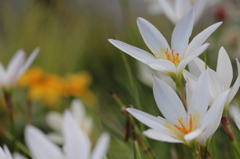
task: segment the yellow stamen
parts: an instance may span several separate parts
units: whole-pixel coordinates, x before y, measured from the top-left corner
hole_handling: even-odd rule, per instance
[[[176,56],[173,49],[172,52],[172,56],[171,58],[169,51],[168,53],[168,49],[166,49],[165,54],[166,55],[166,59],[174,63],[174,65],[176,65],[177,66],[180,62],[179,53],[176,53]]]
[[[179,123],[180,123],[181,127],[176,125],[174,125],[177,129],[181,131],[185,134],[187,134],[192,131],[193,125],[192,119],[192,115],[190,113],[189,127],[189,129],[186,128],[182,120],[183,119],[178,119]]]

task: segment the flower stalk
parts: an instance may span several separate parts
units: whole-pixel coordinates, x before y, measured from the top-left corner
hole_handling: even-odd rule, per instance
[[[185,94],[184,89],[184,80],[182,76],[182,74],[180,77],[172,78],[176,84],[177,92],[181,100],[186,111],[187,111],[187,106]]]
[[[223,127],[225,132],[228,136],[229,139],[232,143],[234,141],[234,137],[232,131],[229,119],[227,116],[222,116],[221,121]]]
[[[223,115],[221,119],[221,122],[224,130],[228,137],[231,142],[231,144],[234,150],[238,157],[240,157],[240,150],[238,144],[237,144],[235,139],[234,138],[234,134],[233,136],[232,130],[229,119],[228,117]]]
[[[156,156],[153,151],[150,150],[148,142],[145,137],[145,135],[144,137],[136,124],[134,119],[133,116],[131,116],[125,109],[130,106],[124,106],[123,102],[121,100],[116,94],[111,91],[109,91],[109,93],[118,104],[120,106],[123,113],[126,114],[129,121],[133,128],[133,130],[135,134],[136,136],[137,134],[137,139],[139,140],[139,144],[141,145],[143,149],[146,153],[148,155],[149,159],[156,159]]]
[[[204,150],[205,148],[204,153],[204,159],[212,159],[212,157],[206,146],[205,146]]]
[[[16,141],[16,146],[23,152],[30,157],[33,158],[26,147],[25,146],[25,145],[18,141]],[[15,140],[13,135],[7,131],[3,129],[1,129],[1,131],[4,135],[5,136],[11,141],[14,141]]]
[[[17,142],[16,137],[15,127],[14,118],[14,108],[13,103],[11,99],[11,92],[5,89],[4,88],[3,93],[4,98],[9,114],[9,119],[11,127],[11,132],[13,135],[13,147],[15,151],[16,149],[16,140]]]

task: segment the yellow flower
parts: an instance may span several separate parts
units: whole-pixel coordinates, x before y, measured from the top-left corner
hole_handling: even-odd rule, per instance
[[[64,78],[62,78],[56,75],[47,73],[42,70],[42,69],[35,67],[26,72],[19,81],[19,86],[21,86],[29,88],[28,93],[29,97],[33,100],[37,100],[42,101],[48,106],[51,108],[56,107],[60,101],[62,97],[79,97],[86,102],[88,102],[92,104],[96,101],[95,97],[88,88],[91,83],[91,79],[90,75],[86,72],[75,74],[70,75]]]
[[[70,96],[79,97],[86,102],[88,102],[92,104],[96,102],[96,99],[92,92],[87,88],[90,86],[92,80],[90,75],[86,72],[78,72],[80,73],[70,75],[68,76],[64,79],[63,88],[63,95],[67,97]]]
[[[61,79],[57,76],[52,74],[48,74],[44,72],[39,68],[32,68],[23,75],[18,84],[21,86],[28,87],[29,89],[29,97],[33,100],[40,100],[42,101],[49,106],[57,106],[57,105],[60,101],[61,97],[62,85]]]

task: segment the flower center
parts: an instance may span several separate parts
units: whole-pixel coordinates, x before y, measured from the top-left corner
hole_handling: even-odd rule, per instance
[[[179,123],[180,123],[181,127],[176,125],[174,125],[177,129],[181,131],[185,134],[187,134],[192,131],[193,125],[192,119],[192,115],[190,113],[189,127],[189,129],[187,129],[184,123],[182,118],[178,119]]]
[[[164,53],[164,51],[160,51],[162,52],[160,55],[156,54],[153,55],[158,59],[165,59],[172,62],[176,67],[180,62],[179,53],[174,53],[174,51],[173,49],[171,53],[169,53],[168,49],[168,47]]]

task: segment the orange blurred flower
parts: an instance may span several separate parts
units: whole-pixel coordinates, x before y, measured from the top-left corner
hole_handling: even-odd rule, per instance
[[[42,101],[48,106],[52,107],[56,107],[60,101],[62,97],[79,97],[83,100],[87,102],[90,100],[90,101],[95,100],[95,98],[88,88],[91,82],[91,78],[89,74],[85,72],[76,74],[70,75],[64,78],[62,78],[54,74],[50,74],[43,71],[42,69],[36,67],[27,71],[21,78],[18,83],[19,85],[20,86],[29,88],[28,93],[29,93],[29,97],[33,100],[37,100]]]

